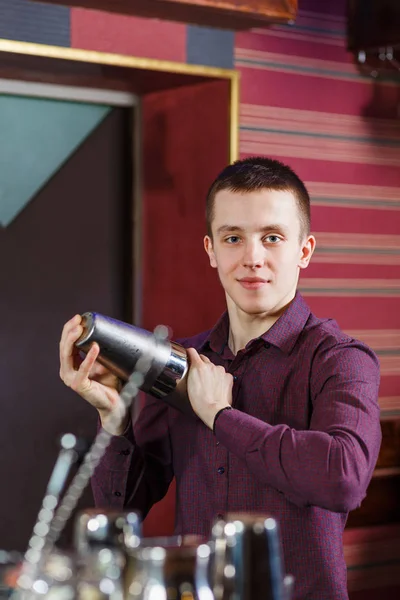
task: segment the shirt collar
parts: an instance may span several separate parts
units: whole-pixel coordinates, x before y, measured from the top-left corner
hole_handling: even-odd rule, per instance
[[[310,315],[310,309],[299,292],[297,292],[293,300],[285,311],[269,330],[260,337],[266,343],[276,346],[286,354],[290,354]],[[227,310],[220,318],[211,330],[202,344],[199,350],[200,352],[208,346],[218,354],[222,354],[228,341],[229,327],[229,318]]]
[[[201,346],[200,351],[204,350],[208,346],[215,352],[221,355],[223,352],[228,340],[229,330],[229,317],[227,311],[225,311],[211,330]]]
[[[310,309],[299,292],[297,292],[293,300],[285,311],[281,316],[267,332],[261,336],[264,341],[281,349],[286,354],[290,354],[294,347],[299,336],[303,330],[306,323],[311,313]]]

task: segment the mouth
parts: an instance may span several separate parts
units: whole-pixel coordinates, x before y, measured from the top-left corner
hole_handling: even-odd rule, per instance
[[[250,290],[256,290],[260,288],[269,283],[269,281],[261,278],[255,277],[246,277],[244,278],[238,280],[238,281],[243,288]]]

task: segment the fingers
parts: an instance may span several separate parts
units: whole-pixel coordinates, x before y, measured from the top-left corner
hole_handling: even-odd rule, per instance
[[[81,364],[77,372],[74,373],[74,379],[73,383],[71,387],[78,392],[83,392],[87,390],[91,385],[89,376],[93,366],[97,358],[100,351],[98,344],[94,343],[91,347],[86,356],[84,360]]]
[[[213,364],[207,356],[200,354],[193,348],[188,348],[187,351],[190,360],[190,364],[198,367],[203,365],[201,364]]]
[[[208,357],[207,357],[204,355],[201,354],[199,355],[202,361],[207,364],[212,364]]]
[[[76,353],[75,347],[74,345],[76,341],[80,336],[82,332],[81,321],[81,315],[75,315],[72,319],[65,324],[62,333],[59,346],[60,350],[60,376],[66,383],[65,378],[74,371],[74,357]]]
[[[80,315],[76,315],[66,323],[65,324],[63,328],[61,337],[60,342],[60,346],[64,343],[69,334],[70,334],[71,330],[80,325],[81,321],[81,317]]]
[[[121,401],[118,392],[118,379],[112,373],[96,362],[100,353],[100,348],[98,344],[92,344],[84,359],[77,361],[80,353],[75,344],[83,331],[81,323],[82,319],[80,315],[76,315],[64,325],[60,341],[60,377],[66,385],[85,399],[100,412],[102,411],[103,417],[112,412]]]
[[[100,347],[97,343],[93,343],[84,360],[80,366],[79,371],[83,379],[84,378],[88,378],[94,364],[98,356],[100,351]]]

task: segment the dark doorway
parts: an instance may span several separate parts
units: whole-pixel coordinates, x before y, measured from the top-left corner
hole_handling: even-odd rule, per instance
[[[131,217],[132,195],[132,153],[133,109],[117,108],[112,110],[104,120],[68,161],[9,226],[0,232],[0,255],[2,259],[1,296],[1,360],[0,364],[2,416],[0,420],[0,548],[25,550],[58,450],[58,439],[62,433],[71,432],[93,439],[96,428],[96,412],[74,393],[65,387],[59,378],[58,344],[63,324],[76,313],[93,310],[124,320],[130,320],[132,305]],[[89,489],[81,505],[89,506],[92,502]]]

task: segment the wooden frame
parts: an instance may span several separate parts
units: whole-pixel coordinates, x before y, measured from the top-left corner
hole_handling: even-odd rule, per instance
[[[85,63],[89,65],[98,65],[102,67],[114,67],[118,69],[132,69],[143,73],[153,71],[167,75],[184,75],[190,77],[192,81],[210,79],[224,79],[230,82],[230,103],[228,119],[229,119],[230,139],[228,161],[232,162],[238,158],[239,104],[239,72],[233,70],[161,60],[85,50],[0,39],[0,72],[2,66],[2,58],[6,56],[18,56],[34,58],[56,59],[62,61],[71,61],[77,63]],[[0,77],[4,75],[0,73]]]
[[[275,23],[289,23],[295,20],[297,12],[298,0],[292,0],[157,0],[69,0],[68,5],[72,6],[138,16],[149,18],[154,18],[235,30],[249,29],[255,27],[265,27]],[[48,3],[60,5],[65,4],[65,0],[44,0]]]

